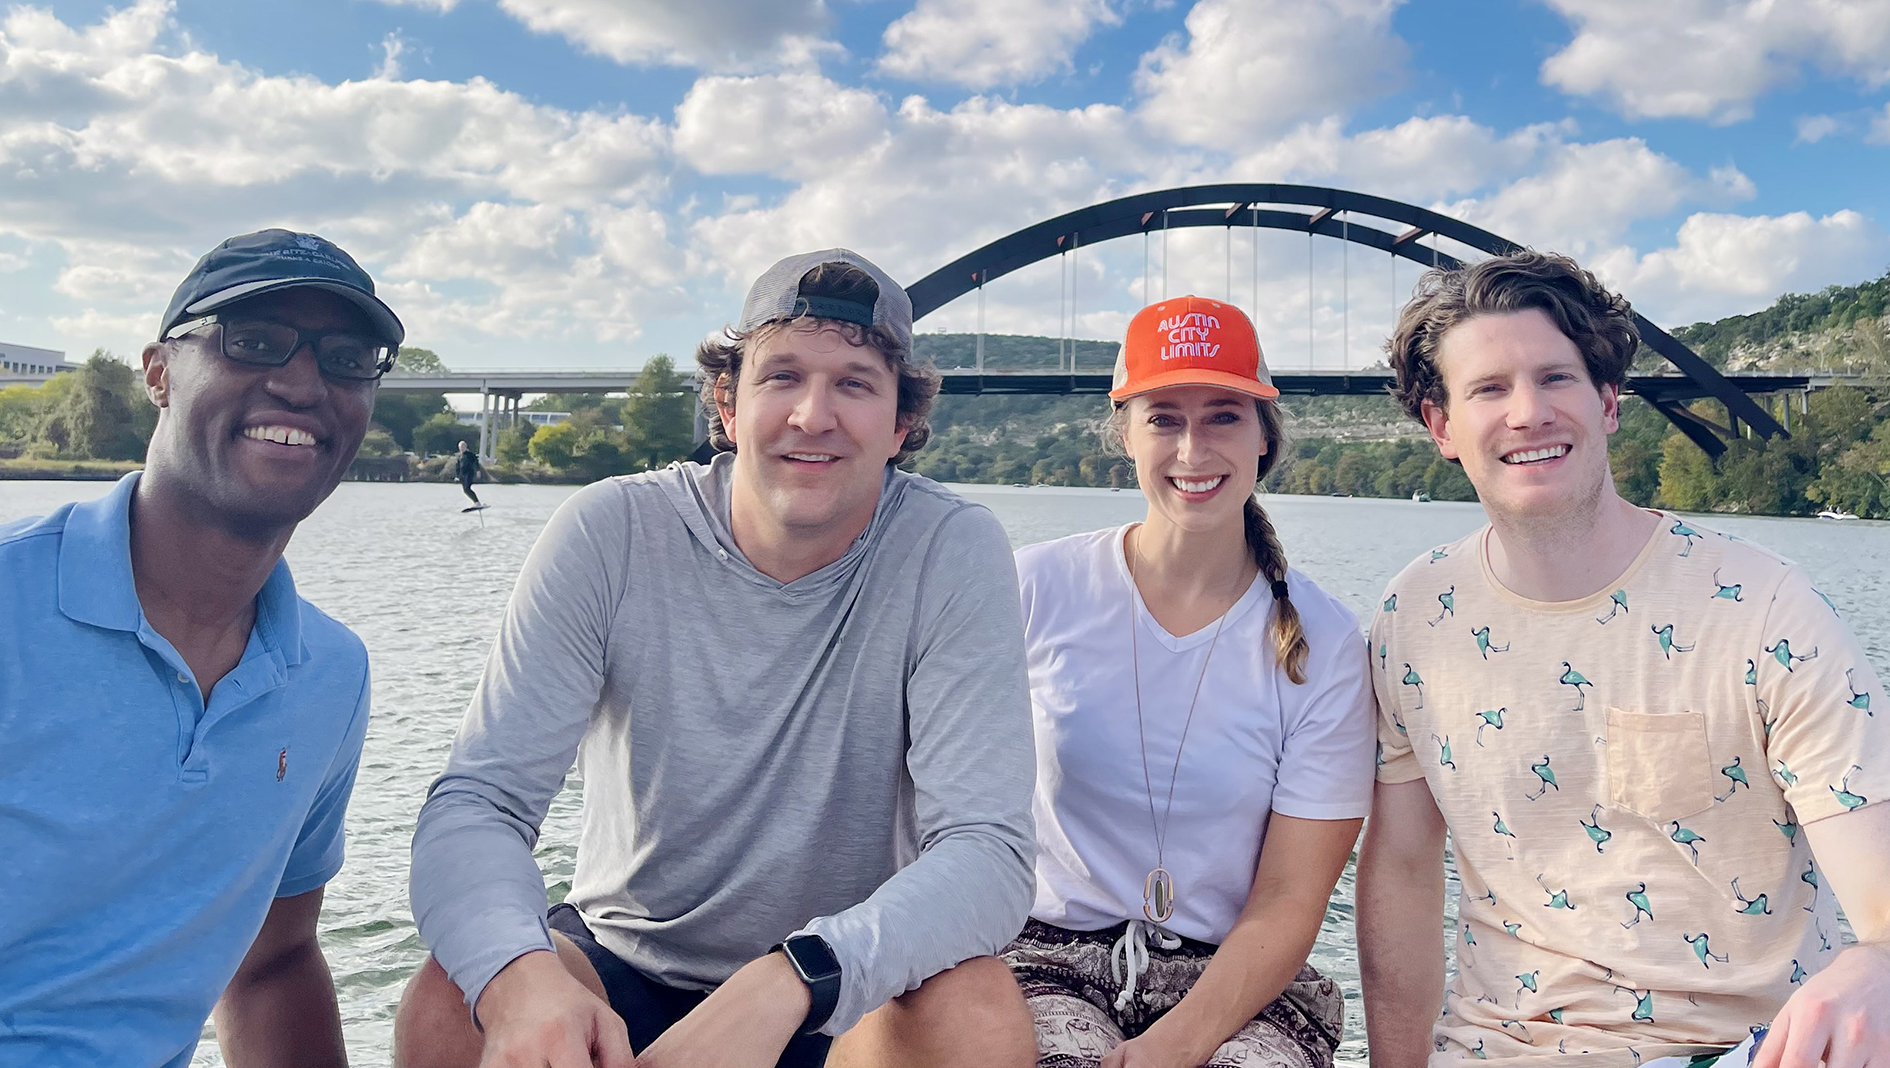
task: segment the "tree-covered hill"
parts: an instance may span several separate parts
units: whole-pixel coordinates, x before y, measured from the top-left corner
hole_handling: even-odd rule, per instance
[[[1884,361],[1882,321],[1890,312],[1890,270],[1878,279],[1851,286],[1830,286],[1816,294],[1786,294],[1762,311],[1676,329],[1672,334],[1715,366],[1734,370],[1765,369],[1783,371],[1838,370],[1845,359]]]

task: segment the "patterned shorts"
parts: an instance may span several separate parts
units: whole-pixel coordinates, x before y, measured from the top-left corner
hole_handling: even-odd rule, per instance
[[[1172,951],[1150,945],[1146,971],[1139,977],[1132,1002],[1123,1011],[1115,1008],[1123,983],[1111,975],[1111,952],[1127,925],[1080,933],[1032,920],[1003,953],[1031,1008],[1040,1052],[1039,1068],[1096,1068],[1109,1049],[1138,1034],[1180,1001],[1202,974],[1217,947],[1186,938]],[[1330,1068],[1341,1037],[1344,1003],[1337,984],[1305,964],[1280,996],[1230,1038],[1205,1063],[1205,1068]]]

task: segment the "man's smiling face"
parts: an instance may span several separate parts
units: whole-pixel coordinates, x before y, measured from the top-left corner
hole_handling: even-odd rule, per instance
[[[250,366],[223,357],[220,347],[222,324],[205,327],[145,349],[146,387],[163,410],[152,452],[161,454],[165,473],[231,525],[267,529],[300,522],[333,491],[352,461],[367,429],[377,390],[376,382],[336,380],[320,373],[312,347],[303,345],[282,368]],[[268,320],[306,330],[372,333],[366,318],[346,299],[318,289],[297,288],[264,295],[218,310],[220,320]]]
[[[771,528],[805,538],[852,537],[865,527],[877,504],[888,461],[898,454],[907,433],[898,419],[898,377],[883,354],[871,346],[851,343],[839,330],[815,321],[768,331],[745,355],[731,405],[725,395],[721,417],[736,447],[736,478],[745,481]]]
[[[1618,392],[1614,386],[1596,387],[1579,349],[1546,312],[1534,308],[1510,313],[1478,315],[1452,327],[1438,345],[1437,364],[1447,391],[1447,408],[1424,402],[1425,422],[1444,457],[1458,459],[1492,518],[1545,519],[1593,505],[1610,480],[1607,437],[1618,428]]]

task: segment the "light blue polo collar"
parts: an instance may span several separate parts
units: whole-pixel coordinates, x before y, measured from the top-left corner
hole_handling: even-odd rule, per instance
[[[137,633],[145,628],[144,615],[136,593],[130,553],[130,510],[141,472],[131,472],[119,480],[108,495],[72,506],[64,525],[58,564],[58,595],[61,610],[72,620],[107,629]],[[302,637],[300,604],[287,563],[279,559],[258,595],[256,632],[265,646],[280,655],[286,665],[299,665],[307,656]]]

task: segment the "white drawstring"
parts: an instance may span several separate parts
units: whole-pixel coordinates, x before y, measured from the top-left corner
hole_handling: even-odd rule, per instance
[[[1133,1003],[1138,978],[1147,971],[1149,960],[1147,944],[1151,940],[1161,949],[1171,951],[1183,945],[1181,939],[1158,925],[1142,920],[1129,920],[1124,932],[1111,949],[1110,964],[1112,981],[1124,984],[1115,1002],[1116,1012],[1128,1012]]]

